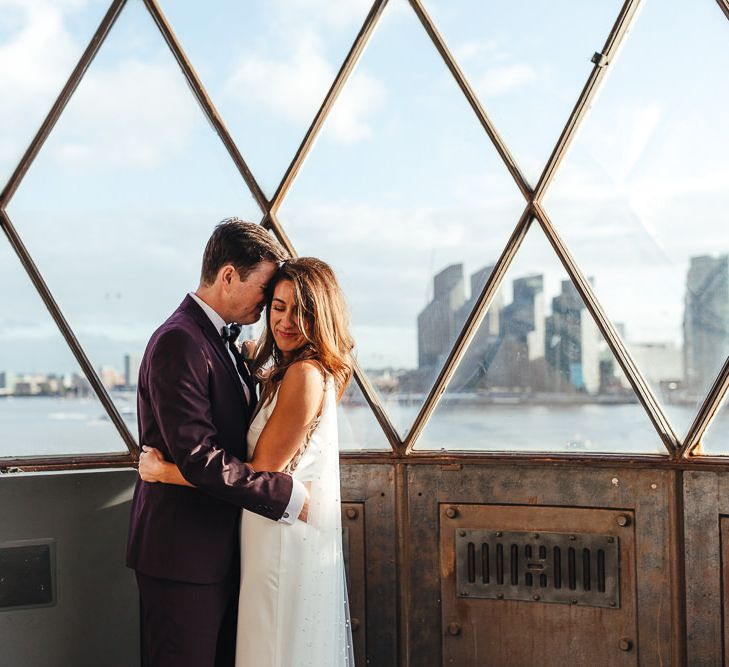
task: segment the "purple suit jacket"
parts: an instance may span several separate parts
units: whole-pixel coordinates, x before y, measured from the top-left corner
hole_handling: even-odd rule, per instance
[[[221,581],[238,562],[239,509],[245,508],[273,520],[280,520],[290,500],[293,482],[288,475],[277,473],[255,473],[246,462],[246,435],[250,418],[241,383],[224,343],[208,317],[193,299],[187,296],[180,306],[150,339],[141,364],[138,385],[138,420],[140,443],[160,449],[166,459],[176,462],[184,477],[197,488],[137,481],[132,502],[127,551],[127,566],[147,575],[172,580],[203,584]]]

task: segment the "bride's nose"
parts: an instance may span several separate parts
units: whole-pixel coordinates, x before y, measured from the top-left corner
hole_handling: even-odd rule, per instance
[[[293,312],[286,310],[283,315],[281,324],[287,329],[293,328],[294,324]]]

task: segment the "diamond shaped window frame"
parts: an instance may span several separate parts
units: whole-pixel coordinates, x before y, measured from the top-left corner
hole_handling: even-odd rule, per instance
[[[449,459],[496,459],[505,455],[483,453],[446,455],[413,451],[414,444],[427,423],[477,331],[531,225],[539,224],[587,307],[654,426],[667,451],[663,456],[580,455],[570,454],[509,454],[508,459],[581,461],[587,464],[600,460],[698,462],[729,463],[726,457],[692,456],[729,390],[729,358],[720,370],[683,441],[676,434],[656,397],[630,356],[615,327],[606,316],[588,281],[554,228],[541,203],[589,108],[639,9],[642,0],[625,0],[601,51],[593,55],[593,67],[535,187],[526,180],[508,148],[485,111],[421,0],[409,0],[410,5],[526,200],[526,206],[492,272],[460,332],[436,380],[405,438],[401,440],[363,370],[355,366],[355,378],[393,450],[389,452],[348,452],[341,455],[345,461],[366,463],[377,460]],[[127,447],[128,454],[0,458],[0,472],[29,471],[135,466],[139,455],[136,442],[116,408],[6,211],[9,203],[128,0],[113,0],[87,47],[0,195],[0,225],[66,342]],[[389,1],[375,0],[348,53],[270,201],[262,191],[156,0],[144,0],[145,6],[175,58],[191,90],[262,211],[261,225],[272,231],[293,256],[297,253],[276,215],[335,102],[347,82]],[[729,0],[715,0],[726,17],[729,21]]]

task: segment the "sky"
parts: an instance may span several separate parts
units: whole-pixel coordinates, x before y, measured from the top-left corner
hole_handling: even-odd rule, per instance
[[[122,367],[123,353],[141,353],[150,334],[196,285],[202,248],[215,222],[232,214],[258,221],[262,213],[194,99],[142,1],[130,0],[7,210],[93,363]],[[430,299],[432,276],[450,263],[463,262],[466,276],[497,260],[526,203],[407,2],[392,0],[280,210],[279,218],[300,254],[317,254],[334,265],[348,298],[360,361],[364,367],[414,367],[417,359],[416,316]],[[545,199],[545,208],[611,317],[624,325],[628,342],[672,341],[680,345],[686,269],[691,255],[729,252],[729,87],[718,85],[729,69],[729,25],[714,0],[647,0]],[[213,12],[205,2],[162,0],[161,6],[263,191],[272,195],[370,8],[360,0],[220,0]],[[622,3],[615,1],[540,0],[505,2],[426,0],[425,5],[528,181],[534,185],[592,67],[590,56],[601,49]],[[6,180],[101,19],[107,3],[91,0],[0,0],[0,180]],[[74,363],[7,243],[0,237],[0,370],[66,372]],[[547,301],[560,287],[551,248],[542,242],[526,244],[514,270],[547,274]],[[503,302],[510,299],[510,273],[504,286]]]

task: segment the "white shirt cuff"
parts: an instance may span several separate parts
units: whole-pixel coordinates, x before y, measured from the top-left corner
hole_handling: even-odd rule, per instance
[[[290,500],[287,507],[279,521],[292,526],[296,521],[303,508],[307,495],[307,490],[303,483],[293,479],[293,485]]]

